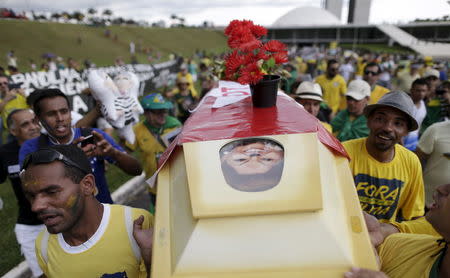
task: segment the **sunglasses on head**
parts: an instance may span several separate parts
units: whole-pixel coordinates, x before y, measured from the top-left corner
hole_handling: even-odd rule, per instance
[[[23,164],[23,170],[26,170],[27,168],[31,163],[36,164],[43,164],[50,163],[55,161],[59,161],[70,167],[74,167],[80,170],[83,174],[87,175],[90,172],[88,172],[84,169],[83,169],[76,163],[71,160],[70,159],[59,152],[55,150],[51,149],[43,149],[38,151],[37,151],[26,156],[26,157]]]
[[[378,72],[370,71],[366,70],[364,73],[366,74],[364,75],[371,75],[369,74],[374,75],[378,75]]]

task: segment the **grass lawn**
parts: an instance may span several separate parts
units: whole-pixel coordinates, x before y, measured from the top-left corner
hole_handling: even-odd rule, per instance
[[[122,57],[126,63],[130,62],[129,43],[134,42],[137,50],[141,48],[149,48],[155,56],[156,51],[161,52],[164,60],[171,52],[187,57],[191,56],[197,49],[205,50],[209,53],[220,53],[227,49],[226,38],[221,31],[210,30],[195,28],[153,28],[125,26],[95,27],[85,25],[42,22],[34,22],[19,20],[0,20],[0,58],[0,66],[5,66],[5,58],[7,51],[15,50],[15,55],[18,59],[19,69],[24,72],[30,71],[29,60],[33,59],[39,68],[42,61],[41,56],[45,53],[51,53],[64,58],[71,57],[81,63],[87,58],[98,66],[111,66],[117,57]],[[147,54],[137,51],[136,56],[139,63],[148,63]],[[111,31],[111,36],[107,38],[104,34],[107,27]],[[117,34],[117,40],[113,39]],[[78,38],[82,40],[78,44]]]

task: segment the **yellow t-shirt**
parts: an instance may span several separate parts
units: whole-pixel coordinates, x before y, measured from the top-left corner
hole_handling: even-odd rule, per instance
[[[427,234],[429,235],[436,236],[440,236],[430,223],[427,221],[425,217],[421,217],[410,221],[396,222],[390,222],[390,225],[391,224],[398,228],[401,233]]]
[[[146,271],[145,266],[141,257],[139,248],[132,235],[133,221],[141,215],[145,217],[143,225],[143,230],[153,226],[153,217],[149,212],[144,210],[117,205],[104,204],[104,213],[99,227],[94,235],[90,239],[80,246],[70,246],[64,240],[62,234],[48,234],[45,228],[39,235],[36,241],[36,253],[38,262],[46,277],[51,278],[58,278],[101,277],[106,274],[116,274],[112,277],[122,277],[135,278],[146,277]],[[124,219],[128,216],[128,221]],[[129,215],[126,214],[128,209]]]
[[[144,155],[142,155],[144,170],[147,178],[151,177],[157,169],[157,163],[160,157],[165,150],[167,146],[163,146],[148,129],[142,121],[133,127],[134,132],[136,136],[135,144],[131,145],[127,141],[126,146],[133,150],[140,149]],[[170,128],[163,131],[160,137],[163,138],[173,132],[178,131],[179,127],[173,127],[175,128]],[[156,187],[154,187],[149,189],[150,192],[156,194]]]
[[[5,105],[3,110],[1,114],[3,122],[3,126],[6,127],[7,127],[7,122],[6,124],[7,117],[13,110],[20,109],[25,109],[29,108],[29,107],[26,102],[26,98],[22,95],[20,94],[16,94],[16,98],[15,98],[11,100]]]
[[[443,247],[443,245],[439,245],[437,240],[443,237],[436,237],[428,235],[412,234],[403,234],[399,233],[388,236],[378,250],[381,263],[381,271],[385,272],[389,278],[426,278],[430,277],[430,271],[433,265],[440,257],[438,253]]]
[[[385,163],[379,162],[368,153],[366,147],[366,138],[360,138],[343,142],[344,147],[351,158],[350,167],[353,174],[357,192],[363,210],[384,222],[391,221],[399,221],[410,220],[424,215],[424,189],[421,165],[417,156],[413,153],[402,146],[397,144],[395,146],[395,155],[392,161]]]
[[[332,126],[328,123],[320,121],[322,122],[320,122],[325,128],[325,129],[331,133],[332,133]]]
[[[325,74],[316,77],[316,82],[322,87],[323,93],[323,98],[324,100],[333,112],[337,112],[339,109],[342,101],[345,101],[345,94],[347,90],[345,79],[341,75],[337,75],[331,80],[327,78]]]
[[[375,85],[375,86],[371,93],[370,97],[369,104],[376,104],[381,97],[390,91],[390,90],[384,87],[377,85]]]

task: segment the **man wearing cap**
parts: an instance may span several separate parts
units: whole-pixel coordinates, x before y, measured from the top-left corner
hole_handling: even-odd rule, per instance
[[[416,130],[418,126],[413,114],[413,103],[411,99],[406,93],[399,91],[394,91],[383,96],[377,104],[368,105],[364,110],[369,128],[369,136],[344,142],[343,144],[350,157],[350,167],[353,174],[357,192],[363,210],[384,222],[410,220],[424,215],[424,189],[421,165],[417,156],[399,144],[408,131]]]
[[[369,134],[369,130],[367,126],[367,120],[363,112],[369,100],[370,92],[370,86],[365,80],[354,80],[350,82],[346,95],[347,108],[339,112],[331,122],[331,125],[333,129],[333,133],[341,142],[358,138],[365,137]]]
[[[431,68],[428,68],[424,73],[423,78],[428,82],[429,88],[429,92],[427,96],[426,97],[427,100],[429,100],[435,97],[435,92],[440,83],[440,78],[439,80],[440,75],[439,71],[435,69]]]
[[[339,64],[335,59],[330,59],[327,64],[326,73],[321,75],[317,77],[315,81],[322,87],[323,93],[323,98],[328,106],[332,110],[331,119],[335,116],[339,109],[345,93],[347,90],[345,79],[338,73],[339,69]]]
[[[164,99],[161,94],[154,93],[144,97],[141,101],[141,104],[144,110],[145,119],[133,127],[136,137],[135,143],[132,145],[127,142],[127,147],[133,150],[140,149],[143,154],[143,164],[146,177],[151,177],[157,169],[157,163],[161,155],[180,131],[181,123],[174,117],[168,115],[168,111],[173,108],[172,103]],[[155,200],[156,189],[151,187],[150,192],[153,205]]]
[[[295,94],[291,96],[311,114],[317,118],[319,118],[320,106],[323,101],[322,96],[322,91],[319,84],[308,81],[303,81],[297,89]],[[332,130],[331,125],[325,122],[321,121],[322,124],[331,134]]]
[[[36,255],[40,266],[46,277],[126,277],[131,278],[150,277],[149,273],[152,244],[152,234],[153,218],[148,211],[119,205],[102,204],[94,196],[96,185],[96,180],[92,172],[91,163],[82,150],[73,144],[69,145],[59,145],[43,148],[27,156],[23,164],[23,170],[20,175],[24,192],[31,205],[31,209],[44,224],[46,228],[41,232],[36,240]]]
[[[365,66],[363,74],[363,80],[367,82],[370,85],[371,89],[369,104],[373,104],[377,103],[380,98],[384,95],[390,91],[386,88],[377,84],[381,71],[379,64],[378,64],[374,62],[370,62]]]

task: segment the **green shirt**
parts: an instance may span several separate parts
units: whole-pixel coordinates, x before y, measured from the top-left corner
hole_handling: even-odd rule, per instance
[[[362,115],[352,120],[349,113],[347,109],[346,109],[339,112],[336,116],[331,122],[332,130],[333,128],[333,133],[341,142],[349,140],[363,137],[367,137],[369,134],[369,130],[367,126],[367,121],[366,116]]]

